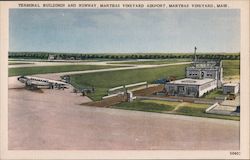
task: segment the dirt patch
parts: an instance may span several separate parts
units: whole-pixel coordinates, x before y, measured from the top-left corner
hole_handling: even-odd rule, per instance
[[[108,107],[118,104],[122,102],[125,102],[127,99],[127,97],[123,95],[119,95],[117,96],[113,96],[115,97],[108,98],[98,101],[93,102],[85,103],[83,105],[99,107]],[[156,85],[158,86],[154,86],[138,90],[133,91],[133,96],[145,96],[154,94],[154,93],[162,91],[164,89],[164,85]]]
[[[156,86],[150,87],[144,89],[133,91],[133,95],[136,96],[146,96],[151,95],[157,92],[160,92],[164,90],[164,85],[160,85]]]

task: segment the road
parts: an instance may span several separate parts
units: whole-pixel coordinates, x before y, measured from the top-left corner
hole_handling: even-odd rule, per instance
[[[41,74],[33,75],[36,76],[45,78],[49,78],[54,80],[58,80],[61,78],[59,77],[65,75],[82,74],[87,73],[102,72],[111,71],[126,70],[139,69],[154,68],[168,66],[179,65],[190,64],[193,62],[181,62],[177,63],[168,64],[156,65],[134,65],[126,67],[112,68],[102,69],[94,70],[78,71],[65,72],[55,73]]]
[[[47,66],[52,66],[69,65],[105,65],[122,66],[138,66],[135,64],[124,64],[124,62],[141,62],[137,60],[115,61],[82,61],[71,60],[73,61],[67,60],[68,61],[63,60],[51,61],[46,61],[30,60],[24,59],[21,61],[10,61],[8,62],[15,63],[31,63],[29,64],[14,64],[7,66],[10,68],[30,67]],[[142,60],[145,61],[158,61],[154,59],[148,59],[146,60]],[[146,66],[152,66],[150,65],[143,65]],[[120,65],[119,62],[122,62]],[[190,61],[189,63],[191,63]]]
[[[71,90],[50,90],[46,89],[36,92],[23,89],[23,85],[16,80],[16,77],[9,77],[8,110],[8,124],[9,150],[16,150],[88,150],[176,150],[234,150],[239,149],[239,121],[234,121],[183,116],[144,112],[104,108],[100,108],[84,106],[79,104],[90,101],[87,97],[83,97],[71,92]]]
[[[87,62],[82,61],[76,62],[78,61],[71,61],[73,62],[65,61],[46,61],[48,62],[44,61],[45,62],[37,61],[13,61],[16,63],[31,63],[29,64],[15,64],[17,65],[13,64],[8,66],[8,68],[14,68],[27,67],[31,67],[48,66],[52,66],[69,65],[109,65],[120,66],[124,66],[124,64],[108,64],[115,61],[86,61]],[[116,61],[114,62],[118,62],[120,61]]]

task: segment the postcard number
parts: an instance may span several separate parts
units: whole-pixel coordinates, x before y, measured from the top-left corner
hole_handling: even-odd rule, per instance
[[[230,155],[240,155],[240,152],[230,152]]]

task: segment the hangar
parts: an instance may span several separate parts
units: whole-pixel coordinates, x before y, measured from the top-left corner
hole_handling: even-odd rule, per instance
[[[186,79],[182,79],[169,82],[165,85],[165,89],[166,89],[168,95],[173,96],[180,96],[197,97],[201,97],[206,93],[216,88],[217,88],[217,81],[214,79],[204,78],[206,79],[198,79],[184,78]]]

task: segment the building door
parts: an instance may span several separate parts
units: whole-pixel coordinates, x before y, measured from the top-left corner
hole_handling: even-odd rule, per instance
[[[185,91],[184,86],[178,86],[177,89],[178,95],[185,95]]]
[[[203,80],[204,76],[204,72],[201,72],[201,77]]]

